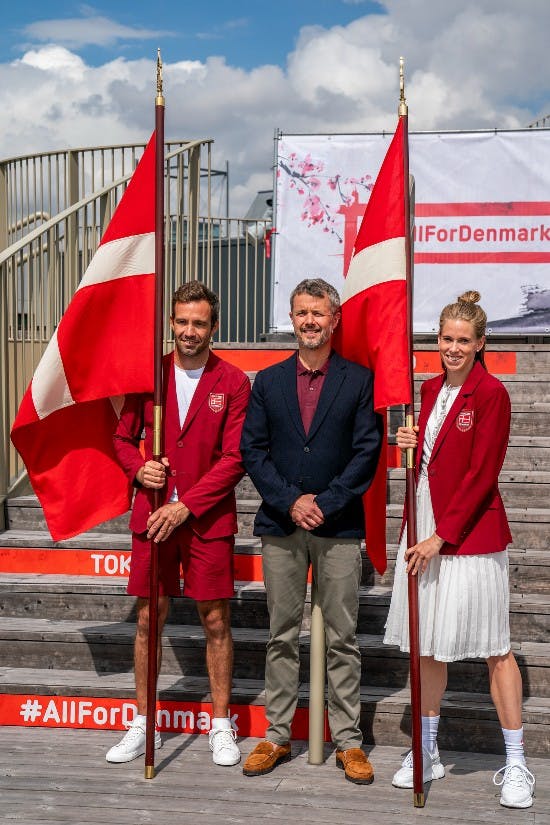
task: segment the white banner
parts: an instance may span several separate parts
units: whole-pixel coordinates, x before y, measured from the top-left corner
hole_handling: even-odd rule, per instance
[[[414,332],[436,332],[441,308],[467,289],[478,289],[489,320],[488,329],[495,333],[550,334],[550,129],[532,129],[513,131],[410,134],[410,170],[416,185],[414,296]],[[272,328],[276,331],[290,330],[288,297],[294,286],[305,277],[323,277],[340,291],[367,200],[393,134],[379,135],[281,135],[278,140],[274,258]]]

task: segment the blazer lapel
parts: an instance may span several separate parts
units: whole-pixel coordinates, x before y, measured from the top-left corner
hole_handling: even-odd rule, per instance
[[[425,387],[420,410],[419,417],[417,423],[419,427],[418,438],[418,446],[416,452],[416,469],[418,474],[421,464],[422,452],[426,428],[428,420],[444,380],[444,375],[442,375],[440,381],[434,381]]]
[[[297,354],[294,354],[280,364],[280,377],[282,393],[289,412],[290,418],[302,440],[306,437],[301,416],[298,400],[297,385]]]
[[[170,359],[166,359],[163,363],[163,389],[164,409],[163,422],[165,439],[164,444],[168,444],[177,439],[180,431],[178,406],[175,383],[175,369],[173,355]]]
[[[444,420],[433,447],[432,454],[432,459],[436,455],[442,444],[447,434],[455,421],[457,416],[461,410],[466,404],[468,399],[472,394],[482,377],[482,370],[484,369],[480,364],[476,362],[466,379],[454,402]]]
[[[203,373],[199,381],[194,394],[181,431],[182,436],[186,432],[197,413],[213,389],[220,379],[221,374],[220,363],[220,359],[211,352]]]
[[[321,425],[336,397],[345,378],[347,370],[345,362],[334,351],[329,361],[328,371],[325,377],[318,403],[307,437],[308,440],[312,438]]]

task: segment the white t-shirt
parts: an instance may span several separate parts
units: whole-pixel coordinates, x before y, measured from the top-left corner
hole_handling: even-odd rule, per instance
[[[183,427],[186,417],[199,381],[204,371],[204,366],[197,369],[189,370],[182,369],[175,364],[175,379],[180,429]],[[175,487],[169,502],[173,502],[178,500],[178,494]]]

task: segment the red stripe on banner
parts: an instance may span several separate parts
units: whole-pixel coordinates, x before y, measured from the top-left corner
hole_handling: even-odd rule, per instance
[[[525,216],[550,215],[550,202],[537,201],[529,202],[484,202],[440,203],[417,203],[415,207],[415,217],[430,217],[461,216],[465,215],[476,216],[503,216],[518,215]]]
[[[117,698],[56,696],[35,694],[3,694],[0,706],[0,725],[31,727],[124,730],[134,717],[137,707],[134,701]],[[161,732],[189,734],[206,734],[211,729],[212,705],[206,702],[179,702],[162,700],[157,703],[157,724]],[[267,725],[264,706],[249,704],[231,704],[229,712],[232,722],[240,736],[261,738],[265,736]],[[309,735],[308,708],[297,708],[292,726],[291,735],[293,739],[307,740]],[[328,719],[325,711],[324,740],[330,741]]]
[[[550,253],[538,252],[475,252],[453,253],[429,253],[415,253],[414,260],[416,264],[456,264],[489,263],[550,263]]]

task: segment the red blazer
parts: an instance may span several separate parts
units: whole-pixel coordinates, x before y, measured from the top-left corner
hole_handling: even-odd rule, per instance
[[[429,486],[437,533],[445,542],[440,553],[467,555],[503,551],[512,538],[498,486],[498,478],[506,453],[510,427],[511,408],[509,396],[503,384],[476,362],[462,387],[437,436],[428,466]],[[425,382],[421,388],[421,407],[418,422],[419,428],[416,473],[418,479],[426,425],[445,377],[440,375]]]
[[[164,390],[163,420],[164,440],[164,454],[170,461],[164,493],[164,502],[169,500],[176,484],[179,498],[192,513],[186,523],[199,535],[205,538],[217,538],[237,533],[236,506],[234,488],[244,474],[239,447],[241,432],[250,391],[250,379],[239,369],[223,361],[211,352],[193,397],[184,425],[180,429],[172,352],[163,358]],[[152,510],[152,492],[136,484],[135,475],[144,462],[139,447],[143,429],[145,433],[144,445],[145,461],[152,458],[153,395],[133,395],[126,397],[114,439],[114,445],[118,460],[129,479],[138,487],[134,501],[130,525],[131,530],[137,533],[145,532],[148,517]]]

